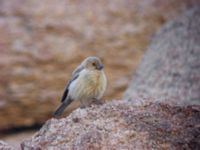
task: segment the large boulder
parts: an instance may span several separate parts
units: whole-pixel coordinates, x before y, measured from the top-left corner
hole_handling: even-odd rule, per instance
[[[67,118],[59,119],[50,119],[45,124],[31,139],[23,141],[20,147],[25,150],[28,149],[34,150],[43,149],[49,149],[54,150],[58,149],[77,150],[109,150],[113,149],[117,150],[126,149],[141,149],[145,150],[154,149],[154,150],[161,149],[187,149],[196,150],[200,149],[200,130],[199,126],[200,122],[200,106],[181,107],[179,106],[171,106],[167,104],[153,103],[149,103],[142,106],[137,106],[131,101],[115,101],[102,105],[104,106],[94,106],[84,109],[78,109],[72,112]]]
[[[113,1],[101,0],[96,1],[92,0],[83,1],[79,0],[74,1],[68,0],[57,1],[53,0],[0,0],[0,7],[0,83],[0,130],[23,126],[31,126],[34,124],[41,124],[50,117],[58,104],[66,83],[69,78],[72,71],[80,62],[84,58],[90,55],[96,55],[103,58],[106,68],[106,73],[108,77],[109,87],[106,94],[106,98],[108,99],[121,97],[122,93],[126,88],[136,65],[137,65],[152,33],[166,21],[176,16],[190,7],[199,3],[199,0],[170,0],[166,1],[154,0],[137,0],[131,1],[117,0]],[[71,112],[72,107],[65,112]]]
[[[200,7],[196,7],[175,20],[168,23],[156,34],[147,50],[141,63],[139,66],[129,87],[125,94],[125,99],[136,99],[135,104],[140,105],[150,97],[155,99],[155,101],[159,101],[181,105],[185,105],[200,104]],[[136,98],[141,96],[147,99],[144,99]]]

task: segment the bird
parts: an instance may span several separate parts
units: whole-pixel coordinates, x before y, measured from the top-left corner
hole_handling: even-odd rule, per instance
[[[61,103],[59,107],[56,110],[52,116],[57,117],[61,116],[67,106],[71,104],[74,101],[78,100],[81,104],[81,108],[84,108],[91,105],[92,103],[101,104],[101,99],[103,96],[106,90],[107,84],[107,79],[105,74],[103,70],[104,70],[104,66],[102,62],[98,57],[94,56],[90,56],[85,59],[82,62],[72,73],[71,77],[65,88],[63,95],[61,99]]]

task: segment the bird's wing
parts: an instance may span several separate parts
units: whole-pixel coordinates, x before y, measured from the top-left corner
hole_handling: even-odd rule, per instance
[[[78,78],[79,74],[84,68],[81,66],[80,66],[76,68],[72,74],[72,77],[65,88],[63,95],[61,99],[61,103],[62,102],[66,99],[68,95],[69,89],[70,84]]]

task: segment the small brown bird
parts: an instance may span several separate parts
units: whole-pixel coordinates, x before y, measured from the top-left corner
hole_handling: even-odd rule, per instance
[[[101,103],[100,100],[102,97],[106,89],[107,84],[107,80],[103,70],[104,67],[100,59],[97,57],[92,56],[87,58],[76,68],[72,74],[71,80],[68,83],[65,89],[63,96],[61,100],[61,104],[55,112],[54,115],[56,117],[60,116],[63,112],[66,107],[73,101],[76,100],[80,100],[81,104],[81,107],[85,107],[90,105],[93,102]]]

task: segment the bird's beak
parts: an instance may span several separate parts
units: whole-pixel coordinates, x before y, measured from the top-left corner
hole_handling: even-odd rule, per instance
[[[105,67],[102,65],[103,64],[97,66],[98,71],[99,70],[101,70]]]

